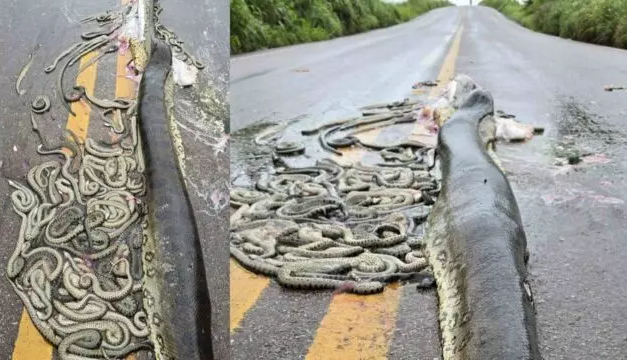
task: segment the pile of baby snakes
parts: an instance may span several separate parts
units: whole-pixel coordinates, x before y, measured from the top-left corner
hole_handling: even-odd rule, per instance
[[[58,347],[60,358],[65,359],[119,357],[139,349],[150,347],[146,340],[149,330],[141,303],[142,277],[141,256],[142,230],[138,220],[143,212],[139,198],[144,194],[143,163],[135,148],[124,150],[119,146],[95,147],[89,138],[83,149],[73,145],[71,156],[62,149],[40,150],[41,154],[58,154],[64,157],[63,161],[51,160],[34,167],[28,172],[27,185],[9,181],[14,190],[11,197],[14,210],[22,219],[17,245],[7,265],[7,275],[34,323],[44,337]]]
[[[110,140],[80,139],[73,133],[58,146],[39,145],[38,154],[57,157],[34,167],[27,173],[26,184],[11,180],[10,185],[14,190],[11,195],[13,209],[22,219],[16,247],[8,262],[6,274],[37,328],[46,339],[57,347],[60,359],[118,358],[140,349],[151,349],[146,313],[143,308],[142,279],[142,245],[145,241],[143,216],[146,212],[142,198],[145,194],[144,163],[137,123],[136,100],[120,98],[102,99],[86,92],[83,87],[77,86],[66,92],[64,85],[64,74],[89,52],[100,51],[99,55],[76,71],[80,72],[104,55],[118,51],[116,32],[132,9],[130,4],[121,9],[87,17],[82,23],[96,23],[98,29],[82,33],[81,40],[58,55],[44,71],[49,74],[60,68],[56,86],[57,98],[72,115],[71,103],[79,101],[92,109],[112,132]],[[49,96],[40,95],[31,102],[31,124],[41,139],[36,119],[52,110]],[[37,46],[15,85],[19,95],[26,94],[19,84],[30,66]]]
[[[47,161],[30,169],[27,175],[27,184],[10,181],[13,191],[11,198],[14,210],[22,219],[16,247],[7,264],[7,276],[28,312],[34,324],[46,339],[57,347],[61,359],[107,358],[120,357],[140,349],[149,349],[147,316],[142,307],[142,249],[143,235],[140,220],[144,212],[140,198],[145,194],[144,163],[136,123],[135,102],[130,100],[121,101],[96,100],[107,111],[117,112],[118,121],[112,128],[117,138],[99,142],[89,137],[83,142],[71,133],[72,139],[57,147],[39,146],[37,151],[42,155],[56,155],[62,159]],[[49,100],[41,95],[32,103],[33,129],[38,131],[33,117],[49,110]]]
[[[234,188],[230,192],[232,206],[237,209],[232,213],[230,224],[230,253],[244,267],[256,273],[274,277],[283,287],[299,289],[339,289],[358,294],[371,294],[383,291],[386,284],[398,280],[407,280],[426,271],[427,264],[422,251],[421,229],[439,192],[439,185],[431,171],[433,149],[415,146],[399,146],[395,148],[382,148],[390,153],[385,163],[378,166],[366,166],[359,163],[344,165],[330,159],[324,159],[309,167],[277,169],[275,174],[264,176],[257,181],[254,189]]]

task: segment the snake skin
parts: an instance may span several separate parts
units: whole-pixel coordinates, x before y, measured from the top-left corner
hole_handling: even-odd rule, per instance
[[[460,108],[441,129],[437,151],[442,165],[442,188],[427,223],[426,250],[427,258],[435,276],[439,301],[439,322],[444,360],[522,359],[540,360],[535,317],[530,289],[527,282],[526,257],[526,238],[517,204],[509,183],[488,152],[487,129],[492,128],[493,100],[488,92],[474,89],[462,104]],[[476,194],[481,194],[478,202]]]
[[[153,283],[154,288],[145,287],[145,296],[149,292],[148,298],[154,298],[154,304],[144,300],[151,328],[151,335],[159,358],[201,360],[213,359],[211,328],[211,308],[197,227],[189,198],[176,156],[169,125],[171,109],[167,108],[168,101],[167,97],[172,57],[170,49],[163,41],[152,38],[153,50],[140,87],[139,113],[141,133],[145,151],[148,187],[147,201],[148,205],[147,228],[150,235],[148,241],[155,241],[146,247],[144,254],[146,272]]]

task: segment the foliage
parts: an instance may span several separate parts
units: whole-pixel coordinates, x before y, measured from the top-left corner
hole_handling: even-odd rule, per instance
[[[483,0],[480,5],[492,7],[521,24],[533,30],[570,39],[627,49],[627,0],[528,0],[522,5],[515,0]]]
[[[314,41],[326,40],[340,36],[348,35],[394,25],[410,20],[434,8],[451,5],[447,0],[410,0],[401,4],[393,4],[385,3],[379,0],[231,0],[231,32],[230,37],[231,53],[235,54],[262,49]]]

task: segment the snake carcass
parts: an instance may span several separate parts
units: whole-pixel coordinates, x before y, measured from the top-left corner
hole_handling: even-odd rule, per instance
[[[144,305],[149,318],[150,336],[158,359],[204,360],[213,359],[211,328],[211,308],[199,237],[192,208],[179,166],[170,132],[170,124],[172,113],[173,84],[170,71],[172,59],[170,47],[162,41],[153,37],[151,53],[140,87],[139,100],[140,131],[145,151],[147,178],[147,196],[148,214],[144,225],[147,235],[144,241]]]

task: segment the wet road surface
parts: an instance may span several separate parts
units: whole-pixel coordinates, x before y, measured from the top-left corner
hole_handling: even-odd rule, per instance
[[[474,6],[434,10],[408,24],[326,42],[296,46],[235,57],[231,59],[231,126],[235,131],[231,151],[231,178],[235,185],[244,185],[267,165],[251,152],[249,143],[262,126],[250,127],[253,123],[297,121],[284,136],[290,140],[300,130],[330,120],[355,115],[357,107],[376,102],[398,100],[411,95],[411,85],[418,80],[436,79],[456,31],[461,29],[461,47],[456,59],[456,71],[470,76],[494,95],[496,106],[523,121],[546,127],[545,133],[526,144],[499,145],[498,150],[519,203],[531,253],[529,269],[537,310],[542,353],[545,359],[622,359],[627,352],[627,332],[624,275],[627,271],[627,246],[622,235],[625,229],[625,135],[624,120],[627,115],[627,98],[624,92],[603,92],[604,84],[627,84],[627,51],[584,44],[535,33],[516,25],[492,9]],[[352,343],[370,344],[368,359],[431,359],[439,357],[435,292],[418,293],[412,285],[388,290],[373,303],[364,303],[360,317],[341,316],[351,308],[329,292],[302,293],[284,290],[264,277],[257,277],[232,264],[231,302],[232,358],[245,360],[253,354],[260,359],[340,359]],[[574,151],[587,155],[579,166],[559,165],[556,157]],[[394,292],[401,292],[398,301],[385,312],[382,306]],[[308,163],[327,154],[312,149]],[[334,327],[346,332],[332,337]],[[322,338],[331,343],[320,347]],[[379,311],[381,316],[373,318],[371,313]]]
[[[214,347],[217,359],[229,359],[228,308],[228,250],[220,240],[226,237],[227,224],[224,203],[213,202],[223,194],[228,195],[228,152],[216,153],[211,146],[219,135],[224,121],[229,119],[225,102],[228,79],[228,1],[190,1],[182,8],[176,1],[164,0],[161,21],[176,32],[186,45],[207,67],[199,73],[198,85],[189,89],[177,89],[175,96],[175,111],[185,150],[188,186],[199,229],[213,309],[213,327]],[[14,248],[19,228],[19,217],[13,212],[9,197],[11,189],[6,179],[22,180],[29,168],[46,160],[35,152],[39,141],[30,126],[30,103],[34,97],[53,86],[57,76],[44,76],[42,69],[50,63],[52,58],[77,40],[82,30],[77,21],[86,16],[116,7],[121,2],[108,0],[97,4],[71,0],[60,1],[53,5],[32,0],[22,1],[3,0],[0,15],[0,90],[0,139],[2,180],[0,184],[0,232],[4,235],[0,243],[0,273],[5,274],[7,260]],[[0,325],[0,358],[17,360],[46,359],[57,356],[23,316],[21,303],[3,274],[0,280]],[[119,87],[134,87],[130,81],[116,77],[115,57],[111,56],[97,63],[97,74],[91,77],[96,96],[109,99]],[[45,139],[54,144],[70,121],[66,111],[53,102],[51,116],[38,124]],[[28,55],[37,43],[42,46],[22,85],[28,92],[19,98],[15,91],[15,83],[17,75],[28,59]],[[108,132],[94,116],[84,124],[90,137],[100,138],[108,136]]]

